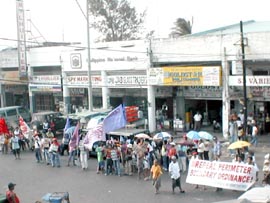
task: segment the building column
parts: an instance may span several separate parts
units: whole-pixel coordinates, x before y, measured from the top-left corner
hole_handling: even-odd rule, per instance
[[[30,84],[30,82],[28,86],[29,98],[29,109],[31,113],[35,112],[34,99],[34,94],[31,89]],[[28,78],[31,78],[33,75],[33,69],[29,64],[28,66]]]
[[[222,60],[222,84],[223,88],[222,93],[222,129],[223,135],[225,139],[228,139],[229,133],[229,123],[230,105],[229,86],[228,82],[229,80],[229,65],[226,56],[226,50],[224,47],[224,52]]]
[[[109,89],[108,86],[107,79],[107,75],[106,71],[101,71],[101,75],[102,83],[103,84],[102,87],[102,105],[103,109],[108,109],[110,105]]]
[[[64,115],[68,115],[66,114],[70,113],[71,108],[70,97],[70,93],[67,82],[66,80],[67,76],[65,72],[62,72],[62,82],[63,98],[63,102],[64,112],[63,110]]]
[[[155,97],[155,88],[156,87],[148,85],[150,86],[148,86],[147,96],[148,102],[147,101],[148,107],[148,126],[150,133],[155,132],[156,130],[156,123],[155,112],[156,108]]]

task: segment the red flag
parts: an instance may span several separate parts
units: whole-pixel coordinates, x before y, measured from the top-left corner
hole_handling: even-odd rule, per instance
[[[7,125],[4,118],[0,118],[0,134],[9,134],[8,126]]]
[[[19,118],[19,127],[21,131],[25,138],[26,136],[27,140],[28,138],[29,140],[30,128],[21,116]]]
[[[69,147],[72,148],[76,148],[74,147],[78,146],[79,142],[79,136],[80,122],[78,122],[71,138],[69,143]]]

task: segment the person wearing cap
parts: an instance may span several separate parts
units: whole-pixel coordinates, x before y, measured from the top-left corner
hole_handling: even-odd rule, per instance
[[[8,190],[6,192],[6,198],[8,203],[20,203],[20,201],[18,197],[14,191],[16,184],[12,183],[11,181],[8,185]]]
[[[181,184],[181,182],[180,177],[181,177],[180,173],[180,169],[179,165],[175,156],[172,156],[171,161],[169,165],[169,173],[171,177],[172,181],[172,192],[174,195],[175,191],[174,191],[176,187],[179,187],[181,193],[182,193],[186,192],[182,189]]]
[[[56,138],[53,138],[49,150],[51,161],[51,163],[52,167],[56,167],[54,166],[60,167],[59,149],[59,145],[60,146]]]

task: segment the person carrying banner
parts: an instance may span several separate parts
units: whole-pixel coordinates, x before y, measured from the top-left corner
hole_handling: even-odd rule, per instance
[[[175,191],[175,188],[178,187],[179,187],[181,193],[185,193],[186,192],[182,189],[181,184],[180,175],[181,177],[180,173],[180,169],[179,165],[175,156],[172,156],[171,159],[171,161],[169,165],[169,173],[171,177],[172,181],[172,192],[174,195]]]

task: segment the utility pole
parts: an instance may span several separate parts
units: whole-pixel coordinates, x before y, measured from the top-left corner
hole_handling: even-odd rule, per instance
[[[88,102],[89,108],[88,106],[89,111],[92,111],[93,109],[93,103],[92,90],[91,73],[91,63],[90,46],[90,30],[89,17],[89,13],[90,5],[89,0],[86,0],[86,8],[87,30],[87,44],[88,62],[88,93]]]
[[[246,76],[245,59],[245,52],[243,32],[243,24],[241,20],[240,23],[240,28],[241,40],[241,44],[242,60],[243,76],[243,96],[244,108],[243,106],[244,114],[244,122],[243,126],[244,132],[246,132],[247,126],[247,99],[246,82]]]

